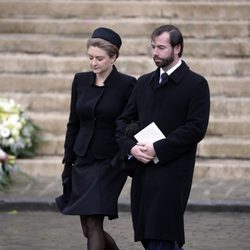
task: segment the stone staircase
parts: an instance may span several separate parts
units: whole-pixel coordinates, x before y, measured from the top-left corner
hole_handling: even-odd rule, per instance
[[[44,142],[40,147],[38,156],[33,159],[26,159],[18,160],[21,169],[31,175],[53,176],[60,174],[64,138],[69,106],[71,83],[75,72],[89,70],[85,53],[86,40],[93,29],[99,26],[106,26],[114,29],[123,37],[123,44],[117,65],[120,71],[137,76],[153,70],[155,66],[150,55],[150,35],[153,29],[157,26],[170,23],[177,25],[182,31],[185,37],[184,59],[193,69],[206,77],[209,82],[211,94],[211,114],[207,137],[199,144],[197,166],[195,172],[195,178],[250,179],[250,45],[249,41],[250,27],[250,2],[246,0],[236,1],[202,1],[198,0],[188,1],[119,1],[51,0],[0,0],[0,95],[11,97],[26,107],[30,116],[42,129]]]

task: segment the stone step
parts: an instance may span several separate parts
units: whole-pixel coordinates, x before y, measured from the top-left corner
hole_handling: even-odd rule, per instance
[[[58,56],[73,55],[81,55],[86,49],[86,38],[70,37],[64,36],[28,34],[0,34],[0,52],[5,53],[36,53],[49,54]],[[218,57],[242,57],[240,56],[249,57],[250,55],[250,44],[248,38],[220,39],[206,39],[202,40],[198,39],[187,38],[185,41],[185,46],[184,53],[186,57],[200,58],[201,57],[209,58]],[[120,52],[120,56],[150,55],[151,51],[150,44],[150,37],[130,38],[126,38],[122,38],[123,42]]]
[[[226,136],[230,135],[239,136],[250,136],[250,117],[236,118],[227,118],[223,117],[216,119],[210,117],[210,119],[207,134],[210,135],[215,135],[220,136],[224,135]],[[56,135],[61,135],[65,134],[68,117],[68,113],[55,113],[49,112],[51,113],[33,113],[29,114],[31,118],[34,122],[36,124],[40,127],[42,131]]]
[[[245,117],[249,119],[250,109],[250,98],[238,97],[240,98],[231,97],[233,98],[219,97],[212,97],[211,100],[211,107],[210,111],[213,117],[216,118],[220,118],[225,117],[230,118]]]
[[[194,178],[199,179],[204,179],[202,178],[209,179],[213,179],[220,178],[224,180],[231,180],[229,179],[238,180],[250,180],[250,160],[244,159],[197,159],[194,174]]]
[[[19,92],[15,93],[7,92],[0,95],[10,98],[14,99],[16,102],[23,106],[26,110],[34,112],[46,112],[44,113],[51,112],[69,112],[70,100],[70,93],[56,93],[58,92],[50,93],[17,93]]]
[[[62,157],[60,156],[45,156],[41,157],[37,156],[37,157],[29,159],[18,159],[17,158],[16,163],[20,170],[25,173],[29,176],[34,177],[57,177],[61,175],[63,165],[62,164]]]
[[[250,117],[246,117],[240,118],[239,117],[233,118],[226,118],[221,116],[220,118],[216,118],[210,117],[209,125],[208,126],[207,135],[211,136],[236,136],[241,137],[246,136],[244,137],[250,136]]]
[[[245,137],[228,136],[230,137],[223,136],[217,137],[208,136],[199,144],[197,156],[201,157],[220,158],[237,158],[250,159],[250,137],[249,135]],[[64,150],[63,148],[64,142],[64,136],[62,135],[55,136],[55,135],[48,134],[43,136],[43,141],[40,146],[38,151],[38,155],[62,155]]]
[[[39,113],[35,112],[28,112],[28,114],[31,120],[41,129],[41,133],[50,134],[57,135],[55,136],[61,135],[65,135],[67,124],[69,114],[65,112],[64,113],[60,112],[43,112]]]
[[[55,74],[24,74],[6,73],[2,73],[0,76],[0,86],[1,92],[17,92],[21,93],[30,92],[42,93],[61,92],[69,94],[70,93],[71,85],[73,78],[73,74],[61,74],[63,73]],[[246,97],[250,97],[250,77],[240,77],[234,76],[230,77],[222,76],[216,77],[209,76],[207,79],[209,83],[210,88],[211,96]],[[133,76],[137,77],[140,75],[135,75]]]
[[[202,157],[213,158],[222,158],[226,159],[229,158],[233,159],[234,158],[250,159],[250,137],[241,138],[236,136],[234,137],[223,137],[225,136],[217,137],[210,137],[208,136],[199,144],[198,149],[198,156]]]
[[[211,96],[216,96],[220,95],[221,96],[242,97],[249,97],[250,95],[250,78],[248,77],[238,77],[237,75],[234,77],[222,77],[224,76],[218,77],[207,77],[208,82],[209,84]]]
[[[250,136],[250,117],[225,118],[227,117],[213,118],[211,115],[208,128],[207,135],[220,136],[224,135],[225,136]],[[39,113],[35,112],[28,112],[29,116],[36,125],[40,127],[40,128],[43,133],[47,133],[55,135],[64,135],[66,130],[67,120],[68,122],[68,113],[64,112],[65,113],[59,112],[61,113],[55,112],[43,112]]]
[[[58,92],[50,93],[19,93],[7,92],[5,93],[1,93],[1,95],[9,98],[13,98],[16,102],[20,104],[26,109],[31,112],[65,112],[69,112],[70,97],[70,93],[56,93]],[[249,117],[250,111],[250,98],[241,98],[231,97],[227,98],[218,96],[219,97],[211,97],[211,115],[215,118],[219,119],[220,118],[232,118]]]
[[[39,150],[38,148],[37,153],[40,156],[50,155],[49,156],[63,155],[64,149],[64,141],[65,137],[64,135],[60,135],[44,134],[42,137],[42,141],[39,146]]]
[[[1,93],[6,92],[29,93],[33,92],[38,93],[42,93],[61,92],[69,94],[71,90],[71,85],[74,75],[72,74],[61,74],[63,73],[57,74],[28,74],[2,73],[0,76],[0,85]]]
[[[227,2],[229,1],[227,0],[207,0],[207,2],[214,3],[222,3]],[[62,1],[67,2],[71,2],[78,1],[80,0],[50,0],[50,2],[60,2]],[[192,2],[199,3],[203,3],[206,1],[204,0],[187,0],[184,2]],[[230,0],[229,2],[235,3],[236,4],[240,2],[248,2],[248,0],[240,0],[236,1],[234,0]],[[147,0],[147,2],[163,2],[167,0],[165,0]],[[107,2],[124,2],[124,0],[107,0]],[[168,0],[168,2],[182,2],[185,0]],[[145,2],[145,0],[128,0],[131,1]],[[41,2],[41,0],[36,0],[32,0],[32,2]],[[100,2],[100,0],[91,0],[91,2]],[[86,2],[90,2],[90,0],[81,0],[79,1]],[[18,0],[10,0],[7,2],[15,2]],[[4,0],[5,1],[7,0]],[[28,0],[29,1],[31,0]],[[45,0],[42,0],[43,1]]]
[[[80,56],[63,56],[57,57],[49,55],[34,54],[30,55],[24,54],[0,54],[0,73],[25,73],[27,74],[44,73],[63,74],[61,73],[72,74],[76,72],[89,70],[88,59]],[[250,58],[243,59],[239,58],[232,59],[224,58],[205,58],[201,59],[187,58],[183,58],[193,70],[205,76],[235,76],[239,77],[250,76]],[[116,64],[120,71],[126,73],[134,75],[138,75],[155,70],[155,65],[150,57],[142,56],[133,57],[127,56],[119,58]]]
[[[89,18],[81,19],[42,19],[6,18],[2,18],[0,21],[0,33],[23,33],[63,35],[80,36],[84,38],[89,37],[94,28],[101,26],[109,27],[115,30],[123,37],[142,37],[144,36],[149,37],[153,29],[157,26],[159,26],[165,23],[173,23],[173,19],[168,20],[165,18],[129,18],[99,19],[95,18],[93,19]],[[180,29],[186,38],[195,38],[204,39],[213,38],[217,39],[228,38],[240,38],[242,37],[247,38],[249,35],[249,22],[244,20],[228,21],[221,20],[221,21],[216,20],[210,21],[177,20],[174,22]]]
[[[204,1],[200,2],[179,1],[179,2],[147,1],[107,1],[57,1],[11,1],[0,1],[1,17],[17,17],[24,16],[29,18],[34,17],[38,18],[42,17],[57,18],[77,18],[88,17],[89,19],[100,18],[106,19],[108,17],[116,19],[122,17],[136,17],[134,18],[145,17],[164,18],[174,20],[182,19],[189,20],[217,20],[249,20],[250,5],[249,2],[243,2],[235,4],[235,2],[223,2],[217,3]]]
[[[250,160],[224,159],[201,159],[197,158],[196,165],[194,173],[194,179],[209,179],[220,178],[224,180],[231,180],[229,179],[238,180],[250,180]],[[35,178],[44,177],[56,177],[60,176],[63,168],[61,156],[45,156],[43,157],[38,157],[31,159],[18,159],[17,164],[20,170],[30,176]]]

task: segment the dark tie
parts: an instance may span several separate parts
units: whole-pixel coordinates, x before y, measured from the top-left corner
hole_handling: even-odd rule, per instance
[[[164,84],[168,82],[168,74],[167,73],[163,73],[162,75],[161,73],[161,80],[160,84]]]

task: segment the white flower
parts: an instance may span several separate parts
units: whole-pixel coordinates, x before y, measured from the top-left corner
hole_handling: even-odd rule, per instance
[[[9,122],[14,123],[15,123],[19,122],[20,116],[19,118],[19,114],[13,114],[9,116]]]
[[[18,138],[20,136],[20,132],[19,129],[15,128],[14,127],[11,131],[11,133],[14,138]]]
[[[8,138],[10,135],[10,130],[6,127],[0,127],[0,134],[2,138]]]
[[[15,140],[13,138],[9,138],[8,140],[8,144],[10,145],[14,144],[13,145],[15,144]]]
[[[22,156],[26,155],[30,155],[34,154],[36,143],[39,138],[37,127],[35,126],[24,111],[20,105],[16,104],[14,100],[0,97],[0,145],[8,154],[12,154],[16,156],[22,155]]]

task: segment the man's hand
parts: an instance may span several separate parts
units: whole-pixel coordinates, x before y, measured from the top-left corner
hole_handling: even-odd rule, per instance
[[[130,153],[139,161],[144,162],[142,163],[147,163],[151,161],[156,155],[154,148],[152,143],[139,143],[132,148]]]

